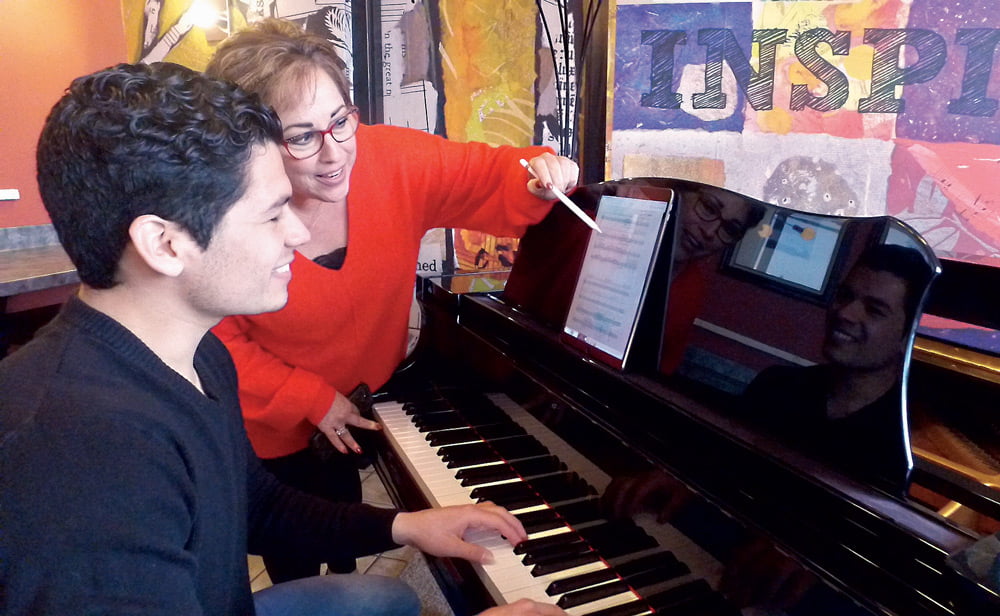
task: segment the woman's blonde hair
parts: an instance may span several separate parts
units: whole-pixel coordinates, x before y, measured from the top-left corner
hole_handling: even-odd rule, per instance
[[[344,65],[332,44],[321,37],[304,31],[292,23],[268,17],[229,37],[219,45],[205,72],[208,76],[232,82],[247,91],[257,93],[264,102],[276,108],[283,108],[296,101],[302,88],[311,84],[314,69],[323,70],[334,82],[347,105],[351,105],[350,88],[344,72]]]

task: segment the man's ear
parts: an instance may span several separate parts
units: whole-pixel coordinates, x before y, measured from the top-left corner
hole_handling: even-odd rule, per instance
[[[183,272],[187,257],[192,250],[202,251],[197,243],[186,230],[176,223],[163,219],[158,216],[149,214],[140,216],[133,220],[129,227],[129,236],[138,255],[151,269],[161,274],[172,277],[178,276]]]

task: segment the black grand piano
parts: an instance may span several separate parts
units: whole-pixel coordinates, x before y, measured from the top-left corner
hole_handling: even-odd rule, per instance
[[[848,219],[792,211],[715,187],[680,180],[641,178],[588,184],[570,197],[603,225],[598,237],[560,205],[523,237],[512,272],[422,278],[418,291],[424,322],[414,359],[378,395],[375,413],[387,428],[376,467],[398,505],[411,508],[492,500],[515,512],[531,533],[528,543],[511,550],[500,537],[471,537],[494,550],[498,562],[485,567],[431,557],[430,565],[457,615],[527,596],[559,603],[573,614],[876,614],[923,615],[997,613],[997,590],[961,565],[961,559],[999,527],[1000,509],[990,483],[927,434],[954,433],[959,444],[994,436],[968,433],[975,422],[949,426],[942,404],[913,404],[908,376],[919,373],[923,393],[944,382],[958,398],[964,378],[927,349],[915,355],[912,344],[929,286],[932,296],[942,265],[916,233],[891,217]],[[507,279],[504,292],[466,293],[480,276]],[[776,578],[790,585],[782,591],[766,586]],[[763,604],[776,598],[789,599],[778,608]]]

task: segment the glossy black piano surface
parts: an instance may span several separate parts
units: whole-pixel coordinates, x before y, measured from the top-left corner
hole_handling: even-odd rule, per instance
[[[566,343],[562,328],[590,232],[560,206],[526,234],[503,294],[456,295],[449,279],[426,279],[419,293],[426,319],[417,361],[386,388],[400,399],[463,397],[454,391],[501,392],[599,471],[604,480],[579,479],[544,466],[548,451],[522,450],[532,437],[487,415],[485,437],[500,439],[485,447],[505,459],[525,459],[527,481],[544,476],[538,488],[483,489],[477,496],[505,500],[518,509],[551,490],[581,490],[547,498],[599,505],[600,526],[621,524],[612,508],[643,487],[667,485],[684,498],[668,521],[722,564],[741,556],[784,558],[803,580],[815,580],[789,614],[950,614],[994,606],[995,594],[956,574],[946,557],[971,546],[980,536],[908,497],[913,466],[904,393],[917,311],[939,262],[912,230],[890,218],[845,219],[792,212],[724,190],[683,181],[654,178],[601,183],[577,189],[571,196],[585,210],[594,213],[602,195],[675,193],[675,206],[646,300],[637,335],[638,359],[623,372]],[[863,360],[894,366],[891,382],[877,386],[879,420],[852,424],[798,422],[793,415],[844,364]],[[878,275],[881,265],[858,266],[859,259],[884,243],[903,247],[922,282],[899,292],[910,301],[890,338],[881,338],[882,358],[865,357],[855,316],[832,316],[852,301],[877,317],[894,310],[892,295],[870,298],[892,286],[893,279]],[[538,558],[580,549],[623,566],[615,580],[651,586],[650,601],[662,601],[663,582],[629,569],[627,555],[606,556],[614,544],[594,533],[561,546],[546,545]],[[473,611],[497,600],[478,590],[473,574],[460,563],[434,561],[457,612]],[[402,505],[421,506],[427,502],[397,451],[385,450],[379,469]],[[439,414],[424,426],[444,449],[469,426],[432,423],[444,420]],[[701,605],[702,613],[735,613],[711,592]],[[482,447],[456,446],[451,457],[480,456]],[[764,546],[759,553],[746,552],[746,545]]]

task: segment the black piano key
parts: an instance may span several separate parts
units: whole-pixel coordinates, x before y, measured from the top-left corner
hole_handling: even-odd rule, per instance
[[[598,498],[592,498],[582,501],[557,505],[552,508],[569,524],[574,525],[597,520],[602,518],[602,514],[600,506],[600,502]]]
[[[555,603],[564,610],[628,591],[629,589],[628,585],[620,581],[615,581],[604,584],[566,593]]]
[[[482,425],[510,420],[509,416],[498,407],[490,402],[487,403],[468,406],[465,405],[455,408],[467,421],[470,426]]]
[[[560,519],[556,518],[545,519],[522,523],[527,533],[536,533],[558,528],[564,526],[564,522]]]
[[[453,469],[457,469],[484,464],[489,464],[498,462],[502,462],[502,459],[498,456],[493,457],[488,457],[464,459],[454,459],[445,463],[446,468]]]
[[[525,435],[526,432],[524,428],[512,420],[508,420],[489,424],[478,425],[473,429],[483,438],[488,440]]]
[[[455,407],[448,401],[441,398],[437,398],[432,400],[425,400],[417,402],[405,402],[402,407],[405,415],[413,416],[444,411],[453,411]]]
[[[535,565],[530,572],[532,576],[537,577],[550,574],[595,562],[600,560],[600,556],[595,552],[592,551],[587,553],[572,557],[562,559],[556,562]]]
[[[662,551],[647,555],[625,563],[615,565],[615,569],[626,579],[630,576],[636,575],[646,571],[662,567],[671,566],[680,562],[670,551]]]
[[[467,462],[470,464],[502,459],[487,442],[479,442],[477,443],[468,443],[445,446],[438,449],[437,454],[446,462],[456,461],[463,464]]]
[[[557,520],[561,522],[560,526],[564,524],[558,514],[553,508],[546,508],[533,511],[514,514],[523,524],[533,523],[539,521]]]
[[[481,486],[473,489],[470,493],[471,498],[476,499],[490,500],[496,503],[500,503],[511,498],[522,498],[528,496],[536,497],[541,503],[541,498],[536,494],[531,485],[524,481],[516,481],[507,483],[485,486]]]
[[[656,547],[658,543],[640,527],[628,521],[624,522],[615,521],[596,525],[579,531],[582,537],[587,541],[606,558],[614,558]]]
[[[598,542],[612,540],[617,540],[623,537],[627,537],[631,538],[643,536],[649,536],[644,529],[630,520],[613,520],[581,530],[581,533],[585,533],[589,541]]]
[[[446,462],[459,462],[460,467],[497,460],[498,458],[509,459],[532,457],[547,454],[547,450],[533,437],[526,435],[492,440],[488,442],[453,445],[439,448],[437,453]]]
[[[494,464],[489,466],[467,468],[463,468],[456,472],[455,477],[461,480],[461,485],[466,486],[476,486],[494,482],[518,478],[518,474],[509,464]]]
[[[468,427],[468,422],[461,415],[455,412],[441,412],[415,418],[413,422],[418,431],[424,433],[439,430]]]
[[[573,557],[594,551],[587,543],[580,541],[559,544],[551,545],[535,549],[527,553],[522,559],[522,563],[526,565],[544,564],[569,557]]]
[[[620,579],[614,569],[608,568],[600,570],[569,577],[554,581],[547,586],[545,591],[548,595],[553,596],[594,585],[600,583]]]
[[[590,542],[594,549],[601,553],[604,558],[609,559],[614,559],[657,547],[658,543],[653,539],[647,536],[643,537],[623,537],[621,541],[617,543],[612,541]]]
[[[544,509],[540,510],[514,514],[521,522],[527,532],[530,534],[565,526],[564,520],[552,509]]]
[[[534,457],[548,454],[549,452],[538,440],[530,436],[525,436],[521,437],[514,437],[490,441],[490,443],[497,452],[506,459],[511,460]]]
[[[573,542],[580,541],[580,536],[574,532],[565,532],[538,538],[525,540],[513,547],[513,552],[518,555],[525,554],[535,549],[544,548],[548,546]]]
[[[495,462],[507,461],[510,457],[485,448],[471,449],[460,452],[447,452],[447,456],[442,455],[442,459],[446,461],[447,468],[463,468],[480,464],[484,464]],[[544,448],[540,447],[532,456],[535,457],[547,453]],[[463,447],[466,445],[455,445],[454,447]]]
[[[595,611],[582,614],[582,616],[639,616],[643,614],[647,614],[652,611],[648,605],[643,601],[635,600],[626,603]]]
[[[522,560],[525,566],[539,566],[543,567],[554,566],[561,566],[565,563],[570,562],[577,562],[577,558],[584,558],[584,562],[594,562],[599,560],[599,555],[591,549],[585,543],[581,543],[570,544],[563,549],[553,549],[549,553],[535,557],[529,556],[525,556]]]
[[[576,473],[568,472],[533,478],[529,482],[538,494],[542,496],[549,504],[567,500],[583,498],[596,495],[597,491],[585,481]]]
[[[472,428],[459,428],[455,429],[438,430],[426,433],[425,440],[433,447],[438,447],[451,445],[473,441],[483,440]]]
[[[469,494],[479,502],[492,502],[509,510],[515,510],[544,504],[544,500],[527,484],[521,481],[476,488]]]
[[[483,391],[462,387],[456,387],[442,390],[442,396],[451,401],[458,407],[471,406],[485,404],[493,404],[492,400]]]
[[[661,566],[641,572],[623,577],[633,588],[639,589],[644,588],[667,581],[672,580],[690,573],[689,567],[683,562],[677,561],[673,563],[666,563]]]
[[[499,462],[503,462],[503,458],[488,448],[476,450],[470,450],[460,453],[451,453],[446,457],[442,455],[442,460],[444,461],[447,468],[461,469],[467,467]]]
[[[562,473],[534,478],[530,481],[479,487],[471,491],[472,498],[483,498],[500,502],[489,494],[528,493],[537,494],[549,502],[555,502],[594,495],[585,489],[586,485],[576,473]]]
[[[557,457],[550,455],[544,455],[535,457],[516,460],[506,464],[487,467],[466,468],[459,470],[456,474],[456,478],[460,479],[463,486],[474,486],[521,477],[530,478],[538,475],[555,473],[566,469],[565,465]]]
[[[518,472],[508,464],[503,463],[484,466],[462,468],[456,472],[455,477],[461,480],[461,485],[468,487],[472,487],[501,481],[505,481],[519,478]]]
[[[648,596],[644,597],[651,607],[658,611],[663,611],[668,614],[673,614],[668,610],[679,610],[686,609],[685,604],[697,604],[718,595],[705,580],[697,579]]]
[[[592,543],[595,549],[601,553],[607,559],[616,559],[657,547],[658,543],[653,539],[646,536],[641,537],[625,538],[619,543],[607,542]]]
[[[480,486],[486,483],[492,483],[498,481],[505,481],[509,479],[517,479],[517,472],[507,464],[492,464],[488,466],[480,466],[459,469],[455,476],[456,479],[461,479],[462,486]]]
[[[424,438],[433,446],[444,446],[467,442],[503,438],[525,434],[524,428],[512,421],[481,425],[474,428],[469,427],[428,432]]]
[[[551,455],[542,455],[511,461],[510,466],[521,476],[527,478],[539,475],[554,473],[562,471],[566,469],[566,465],[555,456]]]
[[[468,408],[480,406],[496,406],[488,396],[482,392],[465,389],[455,389],[443,392],[443,396],[451,402],[457,408]]]

